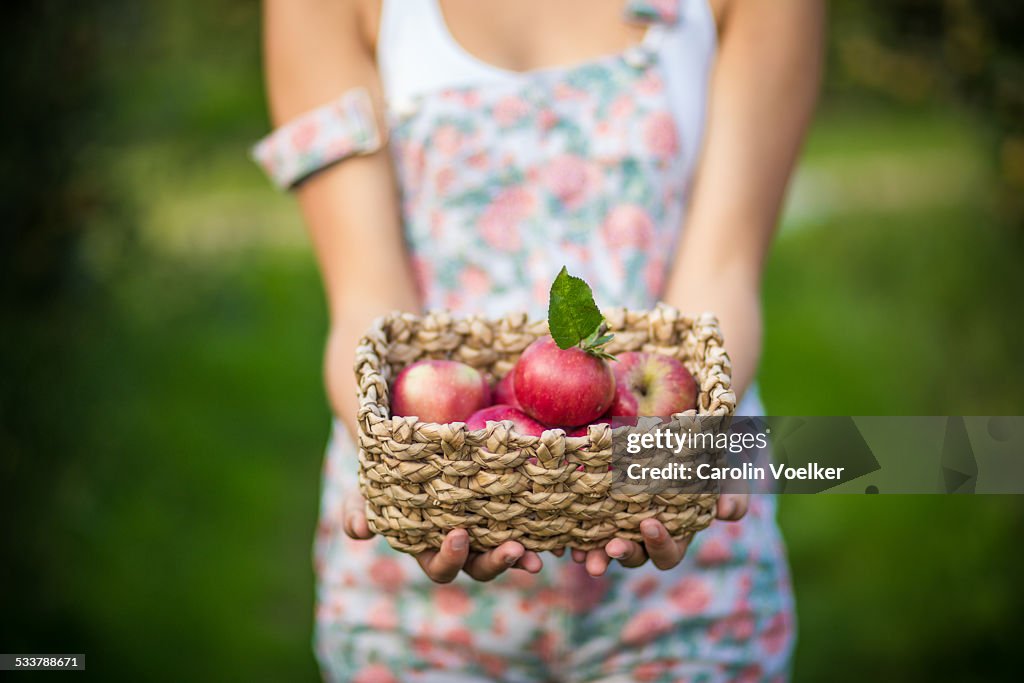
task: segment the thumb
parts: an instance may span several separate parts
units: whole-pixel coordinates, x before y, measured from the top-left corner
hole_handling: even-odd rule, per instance
[[[373,534],[369,527],[366,516],[364,498],[357,492],[351,492],[345,495],[342,507],[342,527],[346,534],[353,539],[362,540],[371,538]]]
[[[721,494],[717,503],[716,514],[717,518],[724,521],[736,521],[742,518],[746,513],[748,508],[750,495],[749,493],[729,493],[725,494]]]

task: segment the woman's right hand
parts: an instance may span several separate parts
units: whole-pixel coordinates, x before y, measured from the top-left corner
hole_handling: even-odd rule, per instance
[[[462,570],[478,581],[490,581],[512,567],[536,574],[540,571],[543,563],[537,552],[527,551],[518,541],[508,541],[489,551],[481,553],[469,551],[469,534],[463,529],[453,529],[446,536],[439,550],[429,550],[414,556],[428,578],[438,583],[450,583]],[[365,500],[356,492],[345,497],[342,524],[344,532],[351,538],[365,541],[374,535],[369,527],[365,512]]]

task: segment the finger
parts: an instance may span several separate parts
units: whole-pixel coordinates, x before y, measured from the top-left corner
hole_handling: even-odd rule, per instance
[[[543,561],[537,552],[527,551],[513,567],[524,570],[532,574],[539,573],[543,566]]]
[[[680,547],[670,535],[661,522],[655,519],[648,519],[641,522],[641,532],[644,538],[644,543],[648,554],[654,565],[660,569],[670,569],[674,567],[681,561],[686,545]]]
[[[604,574],[611,560],[603,549],[594,549],[587,552],[586,556],[585,565],[586,571],[593,577],[599,577]]]
[[[564,555],[565,549],[566,548],[558,548],[551,551],[556,557],[561,557]]]
[[[346,498],[343,509],[343,517],[342,524],[344,532],[350,537],[354,539],[363,540],[371,538],[374,534],[370,529],[368,524],[364,507],[365,503],[363,497],[357,494]]]
[[[730,493],[721,495],[718,500],[716,510],[716,517],[721,520],[728,521],[736,521],[742,518],[746,514],[749,504],[750,494],[744,493]]]
[[[430,551],[417,555],[416,558],[424,572],[434,581],[440,583],[449,583],[457,576],[467,561],[469,552],[468,533],[463,529],[454,529],[448,533],[439,551]]]
[[[586,558],[586,552],[582,550],[576,549],[572,549],[572,559],[577,563],[581,564],[585,562]]]
[[[508,541],[487,552],[471,555],[465,564],[464,568],[467,574],[479,581],[489,581],[517,563],[526,551],[520,542]]]
[[[634,542],[618,538],[610,540],[604,550],[609,557],[618,561],[622,566],[631,568],[639,566],[646,562],[648,558],[644,546]]]

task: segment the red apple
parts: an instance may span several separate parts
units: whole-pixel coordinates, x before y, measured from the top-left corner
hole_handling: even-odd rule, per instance
[[[576,347],[563,350],[548,336],[536,340],[524,351],[515,367],[513,384],[516,397],[524,412],[543,424],[570,428],[585,424],[604,414],[615,398],[615,380],[608,363]]]
[[[408,366],[401,371],[393,383],[391,393],[392,416],[416,416],[423,422],[446,423],[464,421],[474,413],[490,403],[490,387],[486,376],[475,368],[460,362],[448,360],[422,360]]]
[[[573,429],[567,430],[566,435],[570,437],[585,437],[589,435],[589,427],[592,425],[606,424],[611,425],[611,417],[603,416],[598,419],[587,424],[577,427]]]
[[[679,360],[663,354],[642,352],[625,352],[619,354],[612,368],[616,382],[616,396],[609,413],[615,416],[667,416],[694,408],[696,404],[697,386],[693,376]]]
[[[496,384],[493,394],[493,401],[495,405],[502,404],[508,405],[518,409],[520,408],[514,392],[514,367]]]
[[[521,411],[507,404],[498,404],[477,411],[466,420],[466,427],[470,430],[484,429],[489,421],[499,421],[508,420],[512,421],[515,431],[530,436],[539,436],[545,431],[546,427],[531,418]]]

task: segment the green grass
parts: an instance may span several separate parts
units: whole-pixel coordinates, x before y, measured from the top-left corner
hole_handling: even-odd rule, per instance
[[[958,114],[884,112],[840,112],[819,122],[809,143],[802,171],[840,193],[810,211],[794,206],[769,262],[765,281],[766,336],[760,383],[771,414],[877,415],[1022,414],[1024,365],[1018,342],[1024,335],[1018,310],[1022,285],[1019,242],[991,213],[983,140]],[[1024,502],[1019,497],[847,496],[786,496],[780,503],[780,520],[791,555],[800,624],[795,680],[999,680],[1015,669],[1013,638],[1021,626],[1024,594],[1019,582],[1024,556],[1015,540],[1024,528]]]
[[[1015,656],[1024,598],[1019,579],[1024,561],[1016,540],[1024,530],[1024,507],[1018,497],[1002,496],[789,496],[782,500],[780,518],[790,552],[800,628],[795,666],[796,680],[812,681],[915,680],[1004,681],[1017,667]]]
[[[765,281],[766,342],[761,377],[768,408],[778,414],[1021,414],[1024,396],[1013,379],[1024,379],[1024,359],[1015,342],[1024,336],[1024,325],[1015,313],[1024,282],[1019,266],[1020,239],[995,217],[987,189],[993,183],[981,133],[973,133],[975,123],[954,113],[892,111],[836,112],[821,118],[812,132],[783,227],[768,264]]]
[[[310,551],[318,501],[318,477],[328,418],[319,382],[319,358],[324,322],[318,282],[310,258],[273,254],[236,261],[222,259],[197,267],[180,263],[148,262],[145,271],[119,282],[106,300],[84,301],[73,332],[77,343],[58,387],[75,395],[56,397],[78,405],[71,425],[56,411],[53,428],[71,431],[68,448],[48,474],[56,478],[45,500],[24,511],[35,531],[53,540],[36,558],[39,581],[57,605],[44,627],[50,638],[73,630],[103,680],[180,680],[181,672],[195,666],[205,680],[296,680],[317,677],[310,652],[313,592]],[[173,651],[182,664],[166,667],[153,665]]]

